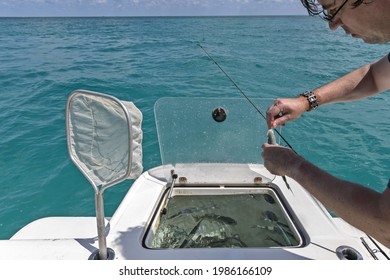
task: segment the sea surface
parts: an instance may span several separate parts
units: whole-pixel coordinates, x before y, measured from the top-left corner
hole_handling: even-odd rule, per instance
[[[144,134],[143,149],[145,170],[161,163],[152,105],[161,97],[240,97],[240,93],[220,70],[207,57],[197,43],[201,43],[250,98],[271,98],[296,96],[305,90],[313,89],[363,65],[379,59],[390,51],[389,45],[369,45],[345,35],[342,30],[330,31],[322,20],[306,16],[278,17],[229,17],[59,18],[0,18],[0,239],[8,239],[23,226],[36,219],[49,216],[94,216],[94,190],[70,160],[66,147],[65,108],[67,97],[75,89],[85,89],[114,95],[120,99],[133,101],[144,114],[143,130]],[[377,191],[384,189],[390,176],[390,124],[388,116],[390,97],[387,92],[358,102],[327,105],[305,115],[283,128],[284,136],[297,152],[320,167],[341,178],[362,184]],[[133,181],[127,181],[105,191],[106,216],[112,215]]]

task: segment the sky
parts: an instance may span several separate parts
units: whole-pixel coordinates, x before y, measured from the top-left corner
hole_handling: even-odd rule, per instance
[[[299,0],[0,0],[0,17],[55,16],[197,16],[220,15],[303,15],[308,14]]]

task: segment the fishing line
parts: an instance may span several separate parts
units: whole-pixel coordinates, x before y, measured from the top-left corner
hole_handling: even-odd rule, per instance
[[[206,50],[200,43],[197,43],[198,46],[205,52],[208,57],[224,74],[233,84],[236,88],[254,108],[266,121],[266,117],[265,116],[260,110],[253,102],[243,91],[238,85],[230,76],[218,63]],[[290,149],[296,153],[297,153],[288,142],[279,132],[279,131],[275,129],[276,132],[287,145]]]

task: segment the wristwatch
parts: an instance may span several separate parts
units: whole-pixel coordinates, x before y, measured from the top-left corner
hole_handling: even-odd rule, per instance
[[[313,91],[306,91],[300,94],[300,96],[302,96],[306,97],[309,104],[309,109],[306,111],[309,111],[317,109],[318,105],[317,98]]]

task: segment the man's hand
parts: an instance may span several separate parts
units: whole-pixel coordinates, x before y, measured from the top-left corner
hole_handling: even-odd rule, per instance
[[[309,105],[306,98],[302,96],[296,98],[280,99],[276,99],[273,105],[269,107],[266,113],[266,116],[268,128],[275,128],[280,125],[284,126],[288,121],[294,120],[298,118],[307,110]]]

